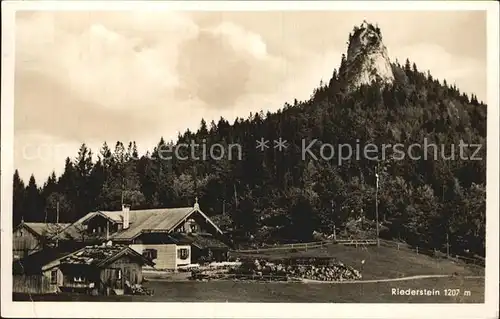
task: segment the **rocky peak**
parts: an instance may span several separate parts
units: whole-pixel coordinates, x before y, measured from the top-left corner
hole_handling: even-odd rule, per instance
[[[349,36],[347,57],[344,56],[339,70],[340,76],[345,85],[347,91],[352,91],[364,84],[370,84],[375,81],[381,83],[392,83],[394,80],[394,76],[386,48],[382,41],[382,36],[380,28],[364,21],[359,27],[355,26],[353,31]]]

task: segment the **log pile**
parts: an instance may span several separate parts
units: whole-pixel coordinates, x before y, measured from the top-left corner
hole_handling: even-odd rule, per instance
[[[306,263],[296,263],[296,261],[290,261],[270,262],[266,260],[257,260],[246,260],[240,263],[226,266],[202,270],[203,269],[193,270],[191,279],[204,281],[221,279],[244,280],[271,281],[281,281],[300,280],[304,279],[322,281],[343,281],[358,280],[362,278],[361,273],[352,267],[337,261],[332,260],[326,261],[313,259]]]
[[[128,280],[125,283],[126,290],[125,288],[125,293],[131,295],[153,295],[154,293],[152,290],[146,289],[139,284],[135,284],[131,285]]]
[[[335,281],[358,280],[362,278],[361,273],[352,267],[339,262],[331,262],[325,265],[319,265],[309,264],[301,265],[293,264],[273,263],[263,260],[255,260],[252,262],[246,261],[239,267],[229,271],[230,274],[240,275],[240,277],[247,277],[256,280],[281,280],[286,281],[292,279],[304,279],[324,281]]]
[[[343,281],[358,280],[362,278],[362,277],[359,271],[349,266],[342,264],[326,266],[321,266],[317,267],[313,265],[303,266],[299,266],[295,269],[291,268],[289,273],[291,277],[313,280],[324,281]]]

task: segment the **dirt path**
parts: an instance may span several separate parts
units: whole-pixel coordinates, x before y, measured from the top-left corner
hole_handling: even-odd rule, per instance
[[[484,276],[464,276],[442,275],[414,275],[416,276],[411,276],[396,278],[377,279],[367,280],[356,280],[334,281],[323,281],[300,278],[290,278],[293,282],[297,283],[314,284],[348,284],[371,283],[394,282],[416,280],[420,279],[443,278],[452,278],[475,279],[484,279]],[[175,278],[167,278],[151,277],[153,278],[146,277],[148,281],[154,281],[177,282],[191,282],[186,278],[181,279]],[[228,279],[214,279],[210,281],[235,281]],[[290,283],[290,281],[273,281],[273,283]],[[236,280],[239,282],[244,282],[244,280]],[[260,281],[255,279],[255,282],[259,282]],[[250,279],[249,282],[254,282]]]
[[[302,283],[321,284],[346,284],[367,283],[393,282],[400,281],[404,281],[420,279],[439,278],[447,278],[445,277],[453,278],[476,279],[484,278],[484,276],[464,276],[442,275],[415,275],[417,276],[412,276],[396,278],[380,279],[366,280],[332,281],[322,281],[306,279],[300,279]]]

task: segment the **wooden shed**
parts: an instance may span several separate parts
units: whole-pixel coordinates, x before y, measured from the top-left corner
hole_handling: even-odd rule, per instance
[[[133,285],[142,283],[142,267],[145,265],[154,266],[153,262],[127,246],[118,245],[110,246],[103,245],[101,246],[88,246],[83,248],[53,262],[43,267],[43,272],[60,273],[58,284],[61,291],[74,292],[80,292],[92,294],[121,294],[125,293],[127,288]]]
[[[41,250],[51,243],[51,239],[71,224],[57,223],[34,223],[21,221],[21,223],[14,228],[13,233],[12,247],[13,253],[13,260],[21,259],[29,255]]]
[[[55,263],[54,261],[66,256],[75,251],[76,250],[66,250],[59,247],[45,247],[45,248],[29,255],[21,259],[13,261],[13,292],[26,293],[54,293],[60,291],[59,286],[62,282],[62,278],[58,268],[52,268],[45,271],[43,269],[46,265]]]

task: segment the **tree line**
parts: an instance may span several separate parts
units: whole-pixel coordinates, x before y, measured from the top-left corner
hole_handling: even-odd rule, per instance
[[[321,83],[308,100],[285,104],[280,111],[251,113],[247,118],[237,118],[232,124],[223,118],[207,124],[203,119],[197,132],[186,131],[178,136],[177,141],[165,141],[162,137],[153,150],[139,156],[135,142],[117,142],[111,146],[106,143],[98,150],[97,160],[93,160],[93,151],[83,144],[74,158],[67,157],[62,175],[51,174],[46,181],[39,182],[32,175],[26,185],[16,170],[14,177],[14,225],[21,221],[72,222],[93,210],[119,210],[124,201],[134,209],[191,206],[197,196],[201,208],[235,238],[240,241],[271,242],[308,241],[318,234],[331,234],[334,228],[347,236],[373,233],[377,195],[382,237],[401,239],[421,247],[444,247],[448,235],[452,249],[465,250],[484,255],[485,240],[486,162],[486,105],[474,96],[463,93],[454,85],[433,78],[429,72],[422,72],[407,59],[405,64],[393,63],[396,80],[393,85],[364,85],[354,92],[347,94],[336,69],[328,83]],[[408,157],[396,160],[389,154],[376,160],[364,158],[347,160],[338,166],[338,158],[348,154],[336,154],[328,161],[302,157],[301,141],[314,139],[336,145],[422,144],[423,140],[447,147],[463,143],[483,145],[476,155],[482,160],[430,158],[415,160]],[[242,145],[242,160],[230,160],[226,157],[219,160],[167,159],[158,155],[162,148],[192,142]],[[272,147],[259,152],[255,148],[255,141],[261,138],[271,141],[281,138],[287,141],[288,147],[280,151]],[[319,143],[311,148],[317,152],[322,147]],[[473,149],[468,149],[464,155],[471,156]],[[424,149],[419,149],[415,155],[423,155]],[[380,177],[377,189],[376,174]]]

